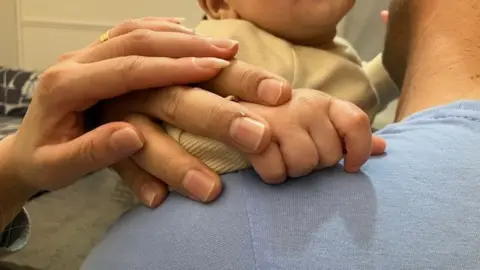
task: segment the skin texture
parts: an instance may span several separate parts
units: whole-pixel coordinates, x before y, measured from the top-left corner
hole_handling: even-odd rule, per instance
[[[476,99],[480,98],[478,89],[480,64],[480,47],[480,35],[476,34],[480,28],[480,14],[477,1],[466,1],[456,2],[436,0],[424,0],[420,1],[406,0],[394,0],[391,4],[389,11],[389,20],[384,55],[384,63],[390,75],[401,88],[402,92],[397,113],[397,122],[411,114],[430,107],[447,104],[453,101],[461,99]],[[456,89],[465,89],[460,92]]]
[[[266,151],[260,154],[249,155],[249,159],[256,171],[269,176],[264,181],[268,183],[281,183],[286,180],[287,175],[291,177],[300,177],[308,174],[315,170],[322,169],[337,165],[340,160],[345,158],[345,171],[356,173],[372,154],[383,154],[386,147],[386,142],[378,137],[372,136],[369,118],[360,108],[351,103],[334,98],[322,92],[309,89],[296,89],[291,100],[285,104],[277,107],[268,107],[255,104],[241,103],[246,107],[265,118],[269,123],[272,129],[272,141]]]
[[[336,29],[337,25],[340,21],[355,4],[355,0],[286,0],[282,1],[270,0],[199,0],[199,4],[210,18],[215,19],[241,19],[252,22],[261,28],[282,38],[297,44],[313,46],[320,46],[332,40],[336,33]]]
[[[329,108],[343,103],[316,90],[295,90],[293,100],[288,102],[287,107],[271,108],[253,105],[248,108],[262,115],[269,115],[268,120],[275,132],[274,137],[275,142],[262,154],[251,155],[247,157],[255,169],[266,183],[281,183],[288,177],[299,177],[310,173],[314,170],[326,168],[336,164],[346,155],[346,170],[350,172],[356,172],[372,153],[372,144],[375,154],[382,154],[385,148],[385,141],[374,137],[373,143],[367,116],[362,111],[351,104],[346,105],[346,110],[335,110],[334,114],[329,113]],[[298,44],[313,45],[321,46],[331,41],[336,33],[336,27],[339,22],[352,7],[355,1],[331,1],[293,0],[283,1],[263,0],[259,1],[213,0],[200,0],[199,4],[212,19],[242,19],[253,23],[269,32]],[[343,131],[337,128],[336,119],[352,119],[351,126],[343,126]],[[345,140],[344,134],[359,133],[355,140]],[[366,146],[360,151],[352,150],[353,144]]]
[[[1,212],[0,227],[4,228],[19,211],[29,197],[39,190],[55,190],[68,186],[85,174],[114,164],[139,151],[148,143],[138,128],[126,121],[112,121],[90,131],[84,128],[84,111],[101,100],[110,99],[136,91],[169,86],[196,83],[211,79],[218,75],[222,69],[229,65],[238,48],[234,41],[195,36],[193,31],[182,27],[168,19],[156,18],[145,18],[124,23],[111,30],[109,42],[96,42],[81,50],[62,56],[57,64],[48,69],[42,74],[28,111],[17,133],[0,142],[0,155],[8,158],[0,162],[0,207]],[[217,126],[216,132],[212,133],[211,128],[198,121],[194,122],[188,116],[181,119],[172,119],[172,123],[188,126],[202,134],[225,140],[231,140],[230,126],[237,119],[249,118],[263,126],[263,133],[257,138],[261,143],[254,149],[239,149],[251,153],[264,150],[271,138],[270,126],[262,117],[253,114],[237,103],[218,97],[216,93],[204,91],[205,95],[218,98],[215,103],[210,100],[197,102],[199,106],[192,108],[181,102],[193,93],[188,88],[178,88],[162,91],[164,99],[171,102],[155,107],[156,111],[164,115],[174,115],[175,110],[190,111],[194,116],[206,111],[215,111],[221,118],[206,119],[208,123],[215,122]],[[233,88],[230,94],[242,96],[247,100],[258,100],[255,83],[262,80],[258,76],[244,82],[252,87],[250,91]],[[211,196],[216,197],[222,188],[217,175],[211,175]],[[205,170],[205,165],[193,162],[185,165],[183,173]],[[284,99],[290,99],[291,88],[276,89]],[[275,77],[262,73],[263,79]],[[170,171],[180,171],[175,167],[168,167]]]
[[[247,96],[235,95],[251,113],[265,117],[270,116],[268,121],[275,133],[270,144],[262,151],[242,151],[265,183],[281,183],[289,177],[298,177],[309,173],[316,169],[326,168],[340,161],[346,152],[347,162],[346,171],[356,172],[372,153],[379,154],[385,150],[385,141],[371,136],[368,122],[365,114],[350,104],[344,105],[351,110],[339,111],[335,114],[352,120],[351,127],[341,129],[335,128],[328,110],[329,104],[337,104],[336,99],[313,92],[307,98],[296,94],[292,100],[281,96],[276,104],[259,99],[253,100]],[[181,187],[192,164],[199,163],[188,155],[169,138],[165,135],[165,131],[145,115],[161,121],[171,122],[170,118],[156,112],[155,107],[162,103],[162,94],[146,92],[140,95],[136,94],[114,101],[105,113],[112,115],[109,121],[126,119],[141,131],[148,143],[144,149],[132,157],[113,166],[143,203],[151,207],[157,207],[167,194],[168,187],[195,199],[206,202],[213,200],[220,193],[216,187],[211,194],[193,195]],[[355,1],[281,1],[263,1],[199,1],[200,4],[211,18],[218,19],[238,18],[247,19],[281,36],[291,39],[297,39],[300,44],[321,46],[331,41],[335,35],[336,25],[351,8]],[[264,84],[251,87],[244,82],[263,75],[264,71],[256,67],[250,66],[238,61],[223,70],[217,79],[201,84],[202,88],[218,93],[223,97],[229,96],[222,89],[251,89],[256,89]],[[219,138],[215,133],[217,121],[209,128],[214,134],[203,134],[181,123],[173,124],[186,131],[214,138]],[[293,121],[291,115],[303,115],[308,114],[309,119],[326,119],[306,124],[299,120]],[[196,108],[200,96],[182,102]],[[189,118],[205,124],[204,113]],[[211,172],[203,169],[205,183],[215,175]],[[277,94],[272,91],[258,88],[258,92],[271,94],[274,101]],[[288,110],[257,105],[277,106],[286,103]],[[352,150],[354,144],[366,146],[360,151]],[[360,135],[349,141],[347,135],[356,132]],[[319,113],[315,114],[319,104],[326,104]],[[220,141],[233,145],[227,139],[220,137]],[[179,114],[177,118],[184,117],[181,110],[175,110]],[[291,147],[291,141],[296,141],[298,147]],[[272,117],[273,113],[267,113],[271,108],[277,117]],[[183,168],[175,171],[166,167]],[[236,72],[232,72],[232,67],[237,67]],[[211,112],[206,115],[220,115]],[[296,36],[287,36],[293,32]],[[136,113],[128,116],[130,111]],[[176,153],[172,159],[172,152]],[[233,143],[234,148],[239,147]],[[165,150],[170,147],[172,151]]]

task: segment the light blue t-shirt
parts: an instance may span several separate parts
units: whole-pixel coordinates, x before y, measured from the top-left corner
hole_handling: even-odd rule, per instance
[[[93,251],[82,268],[94,270],[140,269],[199,270],[234,269],[416,269],[480,269],[480,102],[466,101],[428,110],[417,114],[398,124],[391,125],[377,133],[388,141],[387,155],[372,158],[357,175],[345,173],[341,166],[320,172],[276,186],[264,185],[252,170],[224,175],[225,190],[217,201],[208,205],[203,205],[174,194],[159,208],[154,211],[141,206],[126,214],[110,229],[105,238]]]

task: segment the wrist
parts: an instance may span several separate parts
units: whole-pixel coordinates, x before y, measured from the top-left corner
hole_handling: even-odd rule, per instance
[[[13,153],[13,149],[15,137],[11,135],[0,142],[0,213],[1,217],[0,222],[0,230],[2,230],[21,210],[24,205],[29,199],[32,196],[36,193],[36,189],[33,188],[24,183],[17,171],[21,164],[15,164],[14,160],[8,158]]]

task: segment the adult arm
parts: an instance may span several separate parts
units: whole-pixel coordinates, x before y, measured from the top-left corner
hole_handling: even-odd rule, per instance
[[[2,157],[0,160],[0,232],[0,256],[6,253],[17,251],[25,245],[28,239],[29,233],[29,220],[27,212],[23,208],[24,205],[30,197],[34,194],[34,190],[22,184],[16,176],[9,173],[11,171],[9,167],[14,165],[10,163],[8,158],[9,154],[12,150],[12,137],[8,137],[0,142],[0,156]]]
[[[97,42],[82,50],[65,56],[55,65],[45,71],[39,80],[31,104],[18,132],[0,142],[0,205],[1,215],[0,230],[4,230],[1,242],[7,248],[15,249],[19,247],[16,240],[23,239],[22,235],[28,235],[28,219],[22,208],[26,201],[38,190],[55,190],[70,185],[85,174],[110,165],[138,151],[144,145],[142,139],[135,127],[124,122],[110,123],[92,130],[85,130],[83,124],[85,110],[101,100],[115,97],[133,91],[140,91],[144,89],[199,82],[213,78],[229,63],[221,58],[230,59],[235,53],[235,47],[220,48],[215,40],[202,37],[195,37],[192,31],[161,19],[149,18],[135,21],[129,25],[135,28],[122,37],[105,43]],[[120,50],[126,44],[130,44],[129,50]],[[189,49],[186,44],[191,45],[195,50]],[[151,51],[151,48],[159,48],[159,51]]]

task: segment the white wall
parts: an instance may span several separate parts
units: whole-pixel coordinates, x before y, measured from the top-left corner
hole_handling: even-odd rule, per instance
[[[126,19],[153,16],[173,16],[186,18],[185,25],[192,27],[198,23],[202,15],[194,0],[178,0],[172,1],[158,0],[125,1],[111,0],[1,0],[0,17],[0,25],[8,25],[0,29],[7,33],[2,39],[18,40],[18,45],[10,42],[8,53],[0,54],[0,64],[8,64],[17,63],[22,67],[30,69],[43,69],[53,63],[57,57],[63,53],[83,47],[99,37],[102,33],[116,24]],[[19,15],[7,17],[2,13]],[[3,28],[9,28],[8,33]]]
[[[16,15],[15,0],[0,0],[0,66],[4,66],[17,67],[19,63],[17,57],[17,39],[16,28]]]

